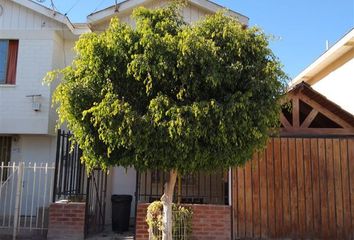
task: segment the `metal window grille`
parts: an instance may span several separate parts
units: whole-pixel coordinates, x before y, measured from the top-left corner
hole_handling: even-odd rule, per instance
[[[180,203],[199,204],[205,204],[228,205],[228,172],[221,170],[213,173],[208,173],[202,171],[180,177],[176,183],[174,195],[174,202]],[[139,202],[152,202],[161,198],[164,188],[164,184],[168,178],[168,173],[157,170],[149,170],[151,171],[139,172],[137,178],[137,195]]]

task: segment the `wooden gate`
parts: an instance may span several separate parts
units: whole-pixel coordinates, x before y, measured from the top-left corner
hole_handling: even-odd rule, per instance
[[[260,239],[279,238],[354,239],[354,137],[328,138],[271,138],[265,150],[255,154],[252,161],[248,162],[243,168],[234,168],[232,174],[233,233],[234,239],[255,238]]]

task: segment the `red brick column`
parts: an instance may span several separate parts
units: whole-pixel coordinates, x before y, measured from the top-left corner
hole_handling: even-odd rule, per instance
[[[86,203],[80,203],[70,202],[68,203],[54,203],[50,205],[49,210],[49,222],[47,239],[50,240],[62,239],[69,240],[79,240],[84,239],[85,215],[85,209]]]
[[[192,208],[193,213],[192,226],[192,233],[191,240],[231,240],[231,206],[213,205],[184,205]],[[146,212],[148,204],[138,204],[137,210],[136,227],[136,240],[147,240],[149,235],[148,232],[148,227],[145,220],[146,218]]]
[[[147,208],[149,204],[141,203],[139,203],[137,207],[136,218],[136,231],[135,240],[146,240],[149,238],[148,227],[147,223],[146,222],[146,218]]]

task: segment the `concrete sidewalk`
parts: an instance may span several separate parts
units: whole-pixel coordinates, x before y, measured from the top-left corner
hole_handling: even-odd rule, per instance
[[[91,240],[133,240],[134,238],[134,229],[130,229],[129,232],[126,232],[121,234],[115,233],[112,231],[112,227],[109,225],[107,226],[105,226],[105,230],[101,233],[94,236],[91,236],[86,239]]]

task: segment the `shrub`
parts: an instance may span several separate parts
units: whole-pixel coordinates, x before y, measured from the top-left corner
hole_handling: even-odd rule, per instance
[[[189,207],[181,206],[173,203],[172,209],[172,213],[173,225],[172,229],[173,239],[176,240],[188,239],[192,231],[191,224],[193,214],[191,209]],[[162,222],[163,216],[163,206],[161,201],[155,201],[148,206],[147,213],[146,221],[149,227],[150,237],[151,240],[158,240],[162,239],[162,234],[163,226]]]

